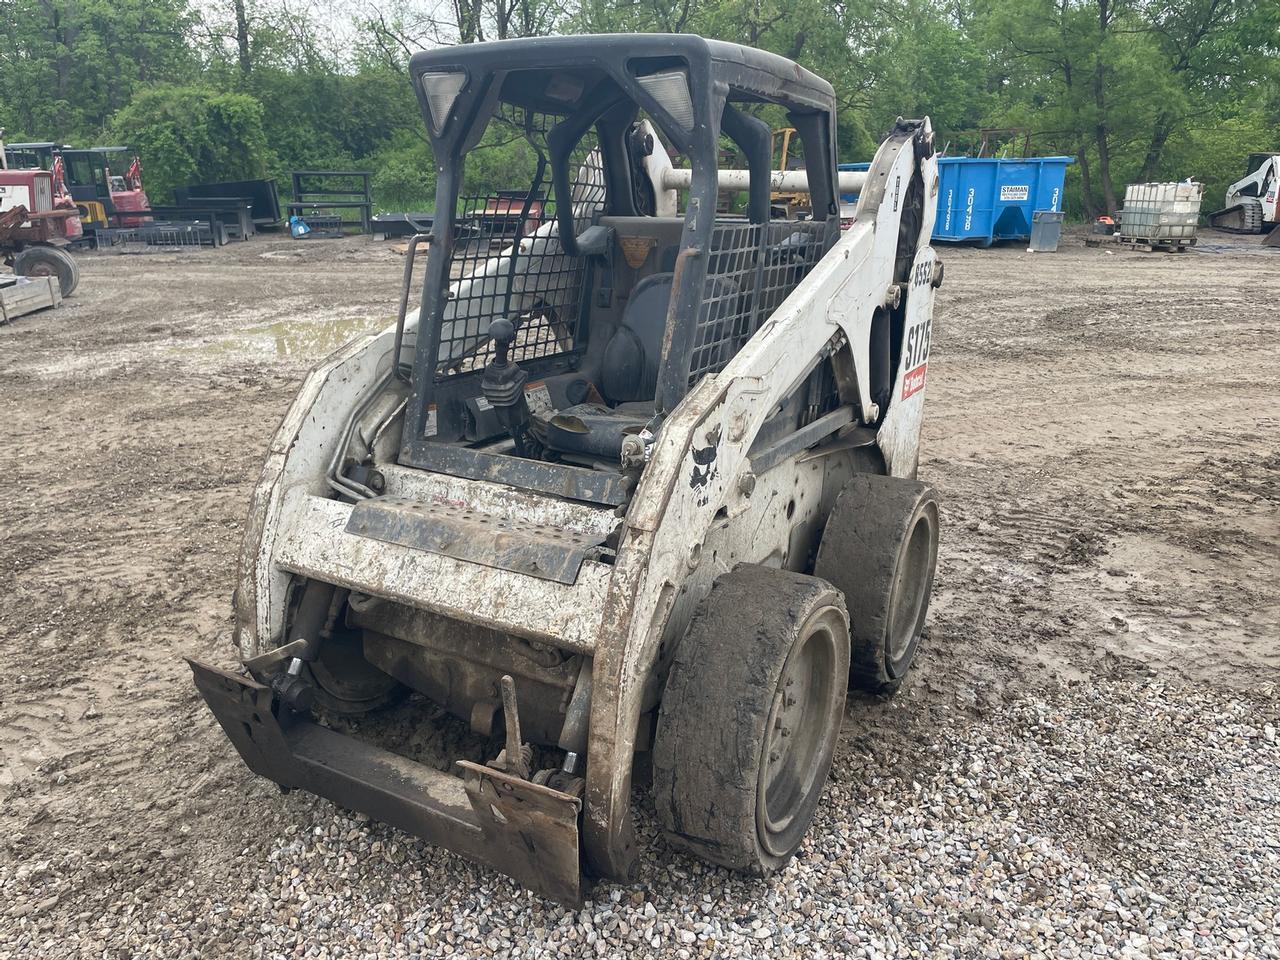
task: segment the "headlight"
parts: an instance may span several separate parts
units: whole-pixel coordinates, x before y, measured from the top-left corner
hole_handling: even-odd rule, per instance
[[[686,72],[681,69],[672,69],[644,76],[637,77],[637,81],[653,99],[657,101],[684,130],[692,130],[694,123],[694,112]]]
[[[466,84],[466,73],[459,71],[422,73],[420,80],[428,103],[432,130],[437,136],[441,134],[459,94]]]

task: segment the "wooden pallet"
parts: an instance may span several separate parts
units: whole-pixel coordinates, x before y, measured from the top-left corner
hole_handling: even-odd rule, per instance
[[[58,279],[53,277],[30,277],[9,276],[0,278],[0,324],[7,323],[18,317],[43,309],[59,306],[62,299]]]
[[[1153,239],[1116,235],[1117,244],[1128,249],[1139,250],[1146,252],[1183,252],[1188,248],[1195,245],[1195,238],[1179,238]]]
[[[1113,246],[1131,250],[1138,250],[1146,252],[1183,252],[1189,247],[1195,245],[1195,239],[1171,240],[1150,240],[1139,238],[1121,237],[1117,235],[1093,235],[1085,237],[1085,244],[1089,247]]]

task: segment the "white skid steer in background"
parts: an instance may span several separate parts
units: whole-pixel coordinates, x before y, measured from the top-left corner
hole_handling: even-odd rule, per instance
[[[561,902],[580,902],[584,876],[627,879],[636,867],[631,808],[633,768],[648,764],[661,825],[673,842],[711,861],[760,876],[783,867],[809,830],[836,747],[848,684],[891,692],[913,663],[927,611],[939,538],[936,497],[916,476],[934,296],[943,271],[930,242],[938,183],[929,120],[899,121],[857,184],[861,196],[852,228],[840,233],[834,94],[828,83],[777,55],[682,34],[537,38],[420,52],[410,65],[439,170],[434,232],[410,244],[399,323],[344,347],[309,375],[273,442],[250,509],[235,604],[241,671],[192,663],[198,688],[251,769],[286,786],[310,790],[490,865]],[[490,737],[491,752],[444,773],[332,728],[329,720],[386,706],[409,687]],[[764,104],[784,111],[804,151],[807,218],[773,218],[770,125],[753,114]],[[506,164],[528,189],[495,197],[462,197],[463,159],[515,140],[528,149]],[[427,257],[419,311],[406,310],[418,249]],[[722,136],[737,146],[743,170],[718,170]]]
[[[1267,244],[1280,246],[1280,232],[1276,228],[1280,221],[1280,153],[1252,153],[1248,158],[1245,176],[1227,187],[1224,208],[1206,215],[1211,227],[1231,232],[1250,234],[1269,233]]]

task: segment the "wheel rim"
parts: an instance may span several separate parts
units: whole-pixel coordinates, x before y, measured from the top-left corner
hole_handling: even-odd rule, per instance
[[[316,660],[309,665],[310,676],[323,696],[322,702],[329,708],[343,712],[364,712],[381,704],[400,687],[398,681],[375,667],[364,658],[358,636],[334,637],[322,645]]]
[[[757,795],[757,828],[762,846],[774,856],[785,856],[797,845],[808,825],[809,817],[824,784],[834,746],[843,685],[837,683],[838,643],[848,643],[844,619],[835,608],[827,608],[809,620],[801,637],[793,647],[779,677],[767,723]]]
[[[936,510],[931,503],[914,518],[912,529],[900,558],[891,601],[889,627],[886,637],[886,651],[889,670],[894,679],[906,670],[903,661],[909,661],[925,620],[936,560]]]
[[[34,264],[27,268],[25,275],[32,277],[52,277],[56,275],[53,265],[47,262],[42,261]]]

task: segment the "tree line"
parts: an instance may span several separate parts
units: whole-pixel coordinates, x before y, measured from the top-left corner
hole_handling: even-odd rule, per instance
[[[189,181],[287,175],[290,169],[348,167],[373,169],[375,199],[384,210],[431,209],[435,178],[425,129],[406,76],[407,59],[417,48],[556,33],[669,31],[697,33],[767,49],[792,58],[832,82],[839,98],[840,159],[865,160],[896,117],[930,114],[941,141],[953,155],[977,150],[982,128],[1010,129],[1002,149],[1072,157],[1067,192],[1069,212],[1088,217],[1115,211],[1127,182],[1193,178],[1205,182],[1214,205],[1226,184],[1240,176],[1247,152],[1280,149],[1280,0],[370,0],[354,6],[321,0],[0,0],[0,122],[10,140],[54,140],[82,145],[128,142],[142,155],[149,192],[161,199]],[[500,172],[480,170],[467,176],[482,181]]]

